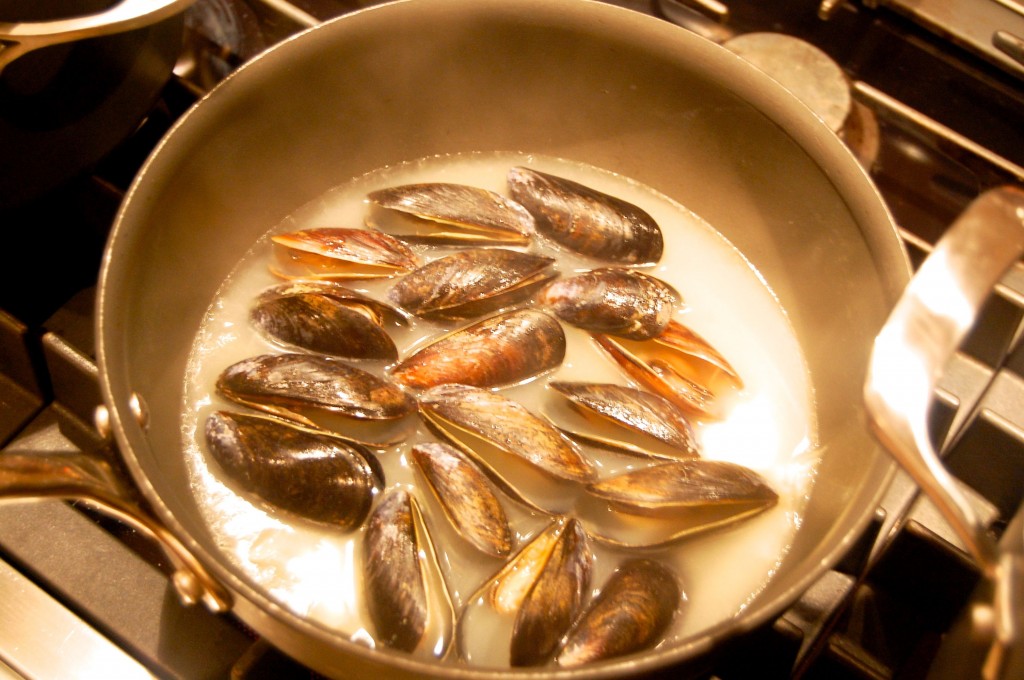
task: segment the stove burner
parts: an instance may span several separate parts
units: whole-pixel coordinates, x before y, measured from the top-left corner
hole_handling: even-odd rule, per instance
[[[804,40],[780,33],[756,32],[737,35],[724,41],[723,45],[773,78],[808,106],[832,131],[837,133],[854,153],[863,167],[870,170],[878,157],[880,146],[879,124],[873,111],[853,98],[850,81],[841,68],[828,54]]]
[[[848,80],[839,65],[820,49],[803,40],[779,33],[747,33],[728,39],[723,45],[770,76],[805,103],[833,132],[839,132],[843,127],[850,113],[852,102]]]

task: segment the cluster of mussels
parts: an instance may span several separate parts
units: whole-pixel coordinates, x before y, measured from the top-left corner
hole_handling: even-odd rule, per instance
[[[670,285],[637,269],[659,262],[664,244],[659,226],[639,207],[565,179],[517,166],[508,173],[510,199],[485,189],[442,183],[406,185],[370,193],[366,228],[321,228],[276,235],[274,273],[287,281],[261,293],[249,315],[256,330],[292,351],[250,357],[223,370],[216,385],[220,396],[262,413],[218,411],[208,417],[205,432],[209,453],[238,486],[281,509],[349,531],[364,526],[365,599],[378,644],[411,652],[429,644],[433,656],[459,657],[463,613],[455,612],[415,493],[429,488],[459,537],[504,565],[470,598],[514,619],[508,651],[511,665],[575,665],[646,649],[662,639],[681,602],[681,587],[672,569],[656,560],[629,555],[591,599],[592,540],[620,549],[666,544],[686,535],[755,514],[773,505],[778,497],[757,473],[736,464],[701,459],[690,420],[718,418],[715,392],[743,387],[730,364],[702,338],[673,318],[681,297]],[[619,438],[566,429],[499,391],[551,371],[563,362],[567,344],[562,322],[585,329],[635,386],[550,380],[548,386],[578,412],[622,430]],[[561,488],[554,497],[569,495],[638,521],[668,527],[636,541],[602,533],[600,523],[571,508],[554,510],[508,478],[509,465],[524,467]],[[400,442],[402,433],[373,431],[373,423],[399,422],[415,412],[437,440],[412,445],[410,456],[424,484],[387,486],[378,456]],[[388,325],[405,324],[411,315],[458,325],[400,359]],[[537,238],[602,263],[590,271],[559,279],[552,257],[529,251]],[[518,547],[501,496],[551,518],[549,526]],[[648,460],[603,479],[586,453],[592,446]],[[398,277],[385,302],[344,287],[344,280]],[[409,240],[465,246],[421,266]],[[382,360],[376,374],[342,360]]]

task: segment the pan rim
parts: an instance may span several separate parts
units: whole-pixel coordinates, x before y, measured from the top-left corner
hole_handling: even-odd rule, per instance
[[[113,254],[138,235],[132,233],[136,213],[147,203],[147,179],[163,161],[166,148],[192,132],[194,119],[214,115],[224,94],[247,87],[263,70],[276,68],[300,45],[336,31],[357,30],[359,22],[384,21],[386,14],[407,5],[432,5],[453,10],[466,4],[460,0],[399,0],[348,14],[289,38],[242,66],[180,118],[154,150],[130,188],[119,211],[107,245],[98,284],[96,325],[97,355],[102,396],[111,413],[114,434],[134,480],[159,517],[230,590],[253,607],[251,618],[273,617],[320,643],[378,664],[383,655],[388,665],[410,673],[437,672],[439,665],[400,654],[370,650],[284,608],[210,552],[188,532],[156,490],[135,453],[135,447],[144,443],[145,436],[125,406],[129,392],[127,367],[119,364],[117,331],[109,320],[116,316],[119,263]],[[784,129],[836,187],[860,222],[885,225],[895,242],[899,243],[896,227],[876,188],[848,149],[799,100],[759,72],[731,52],[660,19],[595,0],[519,0],[516,11],[533,16],[535,20],[569,21],[586,12],[590,25],[613,24],[634,33],[643,32],[656,50],[669,50],[676,59],[704,61],[728,76],[729,88],[745,102]],[[778,615],[845,555],[869,522],[897,470],[890,462],[882,484],[873,493],[854,529],[839,539],[818,564],[772,600],[760,601],[741,617],[725,621],[669,647],[573,670],[544,669],[544,677],[613,677],[661,668],[702,656],[738,634],[757,628]],[[473,0],[474,12],[508,12],[507,3],[500,0]],[[443,668],[445,673],[458,677],[494,677],[494,669]],[[894,302],[897,288],[910,279],[906,252],[902,252],[903,280],[886,281]],[[510,672],[514,675],[533,675],[534,671]],[[851,196],[859,202],[850,206]]]

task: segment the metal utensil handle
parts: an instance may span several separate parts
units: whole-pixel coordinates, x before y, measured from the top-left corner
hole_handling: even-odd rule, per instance
[[[7,65],[27,52],[51,45],[118,33],[150,25],[181,12],[196,0],[123,0],[115,5],[101,12],[74,18],[40,22],[0,22],[0,72]]]
[[[933,502],[969,550],[986,577],[998,585],[1005,580],[1006,561],[1002,559],[992,536],[988,533],[931,446],[927,420],[936,384],[950,358],[974,323],[981,306],[1006,269],[1016,262],[1024,248],[1024,191],[1010,186],[989,190],[976,199],[948,230],[913,278],[876,339],[864,390],[869,421],[877,437]],[[1020,633],[997,624],[992,651],[1011,643]],[[999,611],[1001,597],[994,603],[997,621],[1011,621],[1013,611]],[[987,677],[999,677],[997,668],[986,669]]]
[[[126,524],[156,541],[173,565],[174,571],[171,581],[181,601],[188,606],[200,601],[210,610],[217,613],[228,611],[232,605],[232,597],[176,537],[138,505],[130,488],[126,486],[104,456],[97,452],[74,451],[49,454],[4,453],[0,458],[0,500],[32,500],[55,498],[80,502]]]
[[[1024,190],[1004,186],[987,192],[975,200],[950,228],[914,276],[875,341],[864,393],[869,418],[876,435],[941,511],[985,573],[991,575],[998,560],[994,543],[932,448],[928,428],[928,415],[933,399],[933,391],[947,363],[974,322],[982,304],[1007,268],[1017,260],[1024,247]]]

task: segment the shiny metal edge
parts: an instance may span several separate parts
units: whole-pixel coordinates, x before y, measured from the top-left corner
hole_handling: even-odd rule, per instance
[[[115,677],[121,680],[156,677],[142,665],[4,561],[0,560],[0,629],[5,633],[0,648],[0,677],[51,678],[92,677]],[[9,669],[14,676],[3,675]]]
[[[973,0],[964,4],[948,0],[887,0],[885,4],[909,16],[937,34],[946,36],[1019,77],[1024,77],[1024,66],[993,44],[993,39],[999,31],[1015,36],[1024,36],[1024,11],[1019,4],[1005,0]]]

